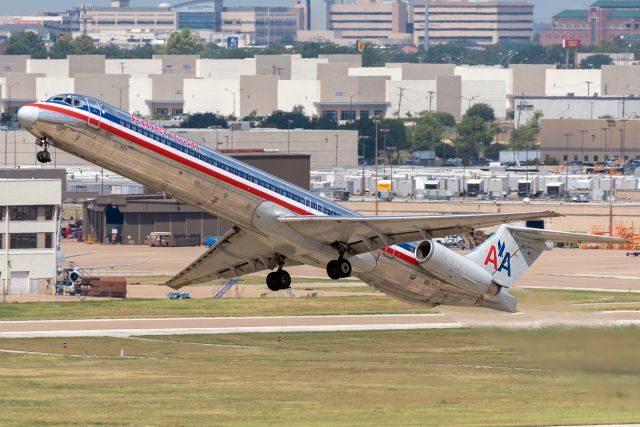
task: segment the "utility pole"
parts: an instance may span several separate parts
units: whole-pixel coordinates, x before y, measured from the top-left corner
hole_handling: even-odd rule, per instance
[[[287,153],[290,153],[290,135],[291,125],[293,122],[294,121],[290,119],[288,120],[287,137]]]
[[[397,114],[397,119],[401,118],[400,117],[401,101],[402,103],[403,91],[406,89],[402,87],[400,87],[398,88],[400,92],[399,95],[398,109]]]
[[[590,96],[590,85],[594,82],[590,81],[585,81],[585,82],[587,86],[587,96]]]
[[[432,110],[432,98],[435,93],[435,91],[428,91],[428,95],[427,100],[428,98],[428,104],[429,106],[428,111],[431,112]]]
[[[339,137],[336,133],[335,138],[335,166],[337,169],[338,165],[338,155]]]
[[[125,65],[125,63],[124,62],[120,62],[121,74],[124,75]]]

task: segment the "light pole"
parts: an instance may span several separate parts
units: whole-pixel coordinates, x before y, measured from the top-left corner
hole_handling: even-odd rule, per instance
[[[226,148],[228,151],[229,147],[229,135],[225,135],[226,143]]]
[[[429,108],[428,111],[431,112],[432,110],[432,100],[433,96],[435,93],[435,91],[428,91],[428,98],[427,96]]]
[[[290,153],[290,134],[291,126],[293,122],[293,120],[289,119],[287,123],[287,152]]]
[[[594,82],[590,81],[585,81],[585,82],[587,86],[587,96],[590,96],[590,85]]]
[[[569,138],[574,135],[571,133],[565,133],[564,135],[566,139],[566,151],[565,158],[567,163],[565,163],[565,190],[564,195],[566,199],[568,195],[568,174],[569,168],[568,164],[569,160],[568,154],[569,148]]]
[[[374,179],[375,191],[374,198],[375,216],[378,216],[378,196],[377,192],[378,180],[378,126],[379,120],[377,117],[374,119],[375,129],[375,138],[374,161]]]
[[[385,154],[385,162],[383,168],[383,173],[386,173],[386,164],[389,160],[389,158],[386,146],[386,136],[388,132],[389,134],[390,129],[388,128],[384,128],[380,129],[381,134],[382,132],[383,138],[383,150]]]
[[[336,133],[335,138],[335,166],[337,169],[338,165],[338,149],[339,137]]]
[[[353,123],[355,121],[356,115],[354,110],[353,109],[353,97],[360,94],[360,92],[358,91],[353,94],[349,95],[350,101],[350,106],[349,115],[351,119],[351,123]]]
[[[471,104],[473,100],[477,99],[477,97],[476,96],[472,96],[468,97],[464,96],[462,98],[468,101],[468,109],[472,108],[471,107]]]
[[[129,88],[129,85],[123,86],[125,87],[121,87],[114,85],[111,86],[119,91],[119,108],[122,109],[122,94],[123,90]]]
[[[584,135],[589,131],[582,129],[584,130],[579,130],[579,131],[581,135],[581,159],[580,157],[581,164],[584,163],[585,159],[584,158]]]
[[[245,89],[240,88],[240,89],[234,91],[227,88],[224,89],[224,90],[232,94],[233,100],[233,116],[236,117],[236,94],[237,94]]]
[[[604,133],[604,152],[603,156],[605,167],[606,169],[606,163],[608,155],[607,144],[607,133],[609,129],[610,128],[601,128],[601,129]]]
[[[362,135],[358,137],[361,142],[362,140],[362,184],[361,193],[364,197],[365,193],[365,141],[370,137],[366,135]]]

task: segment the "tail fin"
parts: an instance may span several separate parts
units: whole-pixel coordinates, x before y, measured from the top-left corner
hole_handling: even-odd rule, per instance
[[[579,243],[628,243],[625,239],[586,234],[546,230],[531,228],[502,225],[493,236],[465,256],[487,270],[491,274],[495,283],[503,287],[509,288],[535,261],[544,250],[552,249],[552,242]]]

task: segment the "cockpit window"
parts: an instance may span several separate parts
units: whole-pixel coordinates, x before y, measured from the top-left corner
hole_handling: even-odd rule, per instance
[[[76,107],[83,107],[85,104],[85,102],[81,97],[75,96],[73,98],[73,105]]]

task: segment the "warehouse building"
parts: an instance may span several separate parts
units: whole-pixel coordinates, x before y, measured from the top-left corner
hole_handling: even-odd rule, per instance
[[[45,287],[55,283],[56,273],[56,247],[58,218],[61,201],[61,181],[57,179],[38,180],[24,179],[0,179],[0,217],[3,223],[0,235],[0,279],[3,297],[9,295],[33,294],[44,291]]]

